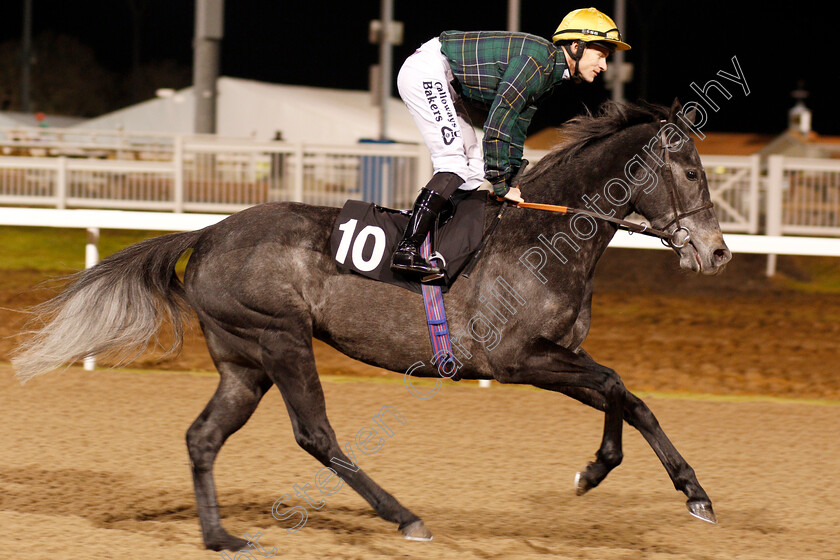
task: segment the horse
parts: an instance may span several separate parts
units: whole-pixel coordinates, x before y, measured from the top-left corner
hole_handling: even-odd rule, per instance
[[[430,355],[431,346],[421,297],[411,291],[339,270],[330,252],[330,236],[340,209],[279,201],[250,207],[200,231],[164,235],[130,246],[77,275],[61,293],[32,311],[40,325],[16,350],[12,363],[21,382],[87,357],[104,355],[130,360],[169,322],[173,327],[177,351],[187,313],[195,312],[220,379],[216,392],[185,434],[204,546],[213,550],[242,550],[248,542],[226,532],[220,520],[213,474],[214,461],[226,439],[244,425],[272,384],[281,391],[297,444],[362,495],[382,519],[395,523],[407,540],[430,540],[432,535],[420,517],[398,502],[343,453],[327,417],[324,397],[313,354],[313,336],[354,359],[411,377],[455,377]],[[536,203],[586,206],[592,211],[582,216],[505,206],[502,221],[494,222],[502,203],[488,197],[484,226],[497,225],[469,277],[456,280],[445,296],[458,378],[530,385],[564,394],[605,413],[603,435],[594,459],[574,477],[578,496],[598,486],[622,460],[623,421],[640,431],[664,466],[676,489],[686,494],[689,514],[716,524],[712,502],[647,405],[625,387],[616,371],[597,363],[581,346],[589,332],[595,267],[623,218],[637,211],[678,255],[681,268],[704,274],[718,274],[731,258],[712,205],[705,174],[690,132],[695,117],[675,100],[672,106],[607,102],[597,113],[578,116],[562,126],[563,143],[522,175],[520,184],[527,199]],[[175,271],[176,264],[186,251],[191,251],[182,282]]]

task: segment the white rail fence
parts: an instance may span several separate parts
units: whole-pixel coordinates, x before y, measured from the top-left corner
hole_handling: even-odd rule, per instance
[[[711,197],[715,205],[715,210],[723,231],[755,234],[760,232],[761,200],[760,186],[762,181],[761,175],[760,160],[758,156],[734,156],[717,155],[701,157],[706,171]],[[524,155],[533,163],[548,153],[547,151],[530,150]]]
[[[760,160],[758,155],[745,157],[731,156],[705,156],[701,158],[705,169],[711,197],[715,205],[715,211],[724,231],[757,234],[759,230],[760,210],[761,206],[760,195]]]
[[[165,210],[177,212],[234,212],[262,202],[288,200],[339,207],[347,199],[371,200],[387,206],[410,207],[416,192],[432,176],[426,149],[415,145],[381,144],[361,144],[357,146],[317,146],[268,142],[221,140],[210,137],[188,137],[174,136],[171,143],[134,148],[128,143],[106,150],[101,142],[91,147],[60,150],[50,145],[32,148],[30,143],[10,149],[8,141],[0,143],[8,154],[0,157],[0,204],[9,205],[142,210]],[[94,154],[88,158],[69,154]]]
[[[767,232],[776,235],[784,234],[825,235],[835,236],[840,234],[840,161],[832,160],[770,156],[768,160]]]
[[[425,184],[432,173],[427,152],[423,146],[396,144],[361,144],[354,146],[322,146],[201,136],[21,128],[0,130],[0,205],[50,207],[59,209],[80,208],[229,213],[263,202],[287,200],[340,207],[346,199],[362,199],[397,208],[409,208],[418,189]],[[840,160],[823,160],[770,156],[765,167],[757,156],[702,156],[711,194],[724,232],[780,235],[840,236]],[[526,151],[526,158],[537,161],[545,152]],[[768,274],[775,269],[775,257],[768,259]]]
[[[163,133],[143,133],[107,130],[65,129],[48,127],[0,127],[0,155],[43,157],[65,156],[138,160],[143,159],[170,159],[177,135]],[[197,136],[197,138],[212,139],[213,136]]]

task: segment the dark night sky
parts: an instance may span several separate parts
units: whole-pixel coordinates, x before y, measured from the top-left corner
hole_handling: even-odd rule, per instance
[[[625,39],[634,47],[626,56],[635,66],[634,82],[626,86],[626,97],[668,104],[677,96],[683,102],[699,99],[689,86],[693,81],[703,86],[719,69],[734,73],[731,57],[736,56],[752,93],[747,97],[738,85],[718,78],[732,94],[730,101],[717,96],[721,110],[711,114],[706,130],[778,133],[786,127],[787,111],[793,104],[790,94],[799,80],[804,80],[817,133],[840,135],[840,110],[834,102],[835,45],[828,41],[836,19],[817,7],[817,2],[788,4],[786,8],[771,7],[769,2],[684,2],[660,0],[628,0]],[[377,46],[367,43],[368,21],[379,16],[379,1],[349,2],[226,0],[221,75],[283,83],[358,89],[366,89],[368,66],[378,60]],[[34,0],[34,35],[47,29],[73,36],[94,49],[99,62],[112,72],[125,72],[131,67],[131,15],[129,0],[87,0],[82,2]],[[507,0],[440,2],[395,0],[395,18],[405,23],[404,43],[394,50],[395,69],[419,44],[446,29],[503,29],[506,25]],[[179,0],[133,0],[144,7],[141,59],[144,63],[170,59],[191,66],[195,2]],[[563,86],[542,106],[533,123],[532,132],[580,112],[584,104],[593,108],[610,94],[601,83],[581,86]],[[539,0],[522,0],[521,30],[546,37],[551,35],[565,12],[588,4]],[[0,12],[0,42],[20,39],[23,0],[6,0]],[[613,2],[598,2],[593,5],[611,15]]]

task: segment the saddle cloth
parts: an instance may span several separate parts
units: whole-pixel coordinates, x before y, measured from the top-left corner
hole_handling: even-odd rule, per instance
[[[373,279],[402,287],[416,293],[422,293],[422,285],[419,280],[390,270],[391,257],[402,236],[409,219],[408,212],[381,207],[369,202],[347,200],[334,225],[331,236],[331,253],[338,267]],[[446,220],[438,229],[434,248],[446,261],[444,277],[431,284],[439,285],[444,292],[452,285],[479,245],[482,239],[488,191],[464,191],[453,196],[454,210],[448,219],[442,216],[441,221]]]

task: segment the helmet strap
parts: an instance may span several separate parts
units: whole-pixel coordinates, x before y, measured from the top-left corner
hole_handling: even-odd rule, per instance
[[[562,45],[562,47],[571,59],[575,61],[575,70],[572,76],[573,80],[577,82],[582,81],[582,76],[580,75],[579,68],[580,61],[586,48],[586,42],[581,40],[577,40],[578,47],[575,53],[572,53],[571,48],[571,43]]]

